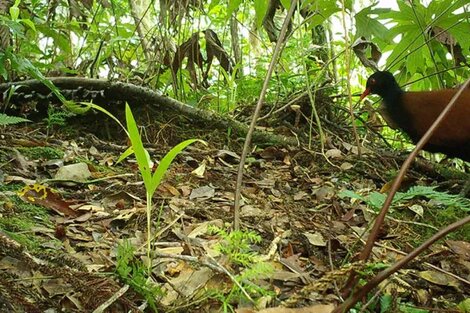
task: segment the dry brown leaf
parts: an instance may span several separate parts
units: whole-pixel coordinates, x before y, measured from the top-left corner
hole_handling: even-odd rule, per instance
[[[426,271],[422,271],[418,273],[419,276],[424,279],[428,281],[437,285],[455,287],[455,288],[459,288],[459,284],[458,280],[449,275],[446,274],[441,272],[430,270]]]
[[[208,199],[214,197],[215,193],[215,189],[211,186],[206,185],[192,190],[191,194],[190,195],[190,200],[199,199]]]
[[[183,186],[179,186],[180,191],[181,189],[182,194],[184,197],[188,197],[191,193],[192,188],[190,186],[184,185]]]
[[[309,232],[305,233],[304,234],[311,245],[325,247],[327,243],[326,242],[322,234],[318,232],[312,233],[307,233]]]
[[[364,37],[360,37],[353,43],[352,47],[354,52],[361,62],[365,67],[373,68],[376,71],[380,70],[377,65],[382,55],[378,46],[374,43],[368,40]],[[367,55],[370,47],[370,56]]]
[[[160,185],[160,186],[165,189],[173,196],[177,197],[181,196],[181,193],[175,187],[168,183],[165,182]]]
[[[195,169],[190,173],[199,178],[204,178],[204,174],[206,170],[206,162],[204,161]]]
[[[448,246],[452,249],[453,252],[457,254],[464,259],[470,261],[470,243],[465,241],[461,241],[447,240],[446,242]]]
[[[335,159],[343,157],[342,156],[342,154],[340,150],[338,149],[330,149],[325,152],[325,155],[326,157]]]
[[[78,213],[71,208],[72,202],[64,201],[59,194],[50,188],[46,186],[38,184],[28,185],[26,186],[18,192],[18,195],[23,201],[38,205],[41,205],[47,208],[54,210],[56,213],[71,217],[77,217]]]

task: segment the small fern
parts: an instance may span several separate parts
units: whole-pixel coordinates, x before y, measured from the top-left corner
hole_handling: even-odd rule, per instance
[[[409,189],[406,193],[397,193],[397,201],[405,200],[409,200],[415,197],[420,196],[425,197],[429,199],[437,202],[444,206],[449,206],[456,207],[465,211],[470,211],[470,202],[469,200],[458,195],[454,195],[444,192],[436,191],[435,188],[437,187],[421,186],[414,186]]]
[[[470,211],[470,201],[460,196],[434,190],[437,187],[421,186],[415,186],[410,188],[407,192],[397,192],[392,203],[393,204],[398,204],[416,197],[424,197],[430,200],[432,200],[446,207],[455,207],[465,211]],[[381,208],[386,198],[386,195],[378,192],[373,192],[367,196],[360,195],[350,190],[347,190],[340,192],[339,197],[348,197],[361,200],[377,210]]]
[[[216,234],[220,236],[224,240],[216,246],[216,249],[224,255],[226,255],[232,263],[246,267],[251,266],[256,258],[257,254],[252,250],[251,245],[253,243],[257,243],[261,242],[261,237],[254,232],[250,231],[241,232],[243,231],[233,231],[229,233],[225,230],[214,226],[209,226],[209,233]]]
[[[149,307],[157,313],[157,301],[163,294],[163,292],[159,285],[158,285],[151,280],[147,278],[146,266],[141,259],[135,257],[135,249],[128,240],[126,240],[117,246],[117,254],[116,273],[124,283],[128,284],[138,293],[147,300]]]
[[[220,236],[221,242],[215,247],[219,252],[226,257],[231,264],[232,268],[237,267],[240,272],[232,277],[237,281],[237,284],[232,284],[232,288],[228,291],[214,290],[209,291],[209,296],[221,302],[221,312],[234,312],[233,303],[242,303],[247,301],[247,294],[255,301],[264,297],[274,297],[274,291],[266,289],[266,286],[259,286],[258,279],[264,279],[270,277],[274,270],[273,266],[269,263],[261,260],[259,253],[253,250],[252,244],[258,243],[262,240],[261,236],[252,231],[236,231],[228,232],[227,230],[214,226],[209,226],[208,233]]]
[[[10,116],[3,113],[0,113],[0,126],[15,124],[25,122],[30,122],[30,120],[23,118],[14,116]]]
[[[57,109],[53,107],[49,107],[48,110],[48,114],[47,118],[44,118],[45,123],[46,121],[48,131],[49,130],[51,129],[55,126],[65,126],[66,124],[67,118],[69,118],[75,115],[75,114],[70,111],[68,111],[59,108]]]

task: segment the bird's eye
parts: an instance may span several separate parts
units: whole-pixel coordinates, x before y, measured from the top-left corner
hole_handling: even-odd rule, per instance
[[[376,82],[377,81],[373,78],[371,78],[369,82],[369,84],[374,85]]]

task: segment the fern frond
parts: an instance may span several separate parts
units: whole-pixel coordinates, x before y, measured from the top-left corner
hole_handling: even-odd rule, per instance
[[[10,116],[3,113],[0,113],[0,126],[4,125],[8,125],[15,124],[23,122],[31,122],[30,120],[23,118],[14,116]]]

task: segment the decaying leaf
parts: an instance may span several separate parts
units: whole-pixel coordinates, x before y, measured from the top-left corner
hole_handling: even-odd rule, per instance
[[[379,71],[378,63],[382,55],[377,45],[363,37],[359,37],[353,44],[352,47],[354,52],[361,62],[365,67],[374,69],[375,71]],[[370,47],[370,56],[366,55]]]
[[[463,54],[461,46],[449,32],[438,26],[432,26],[429,30],[429,35],[435,39],[440,43],[445,46],[448,51],[453,57],[455,65],[468,64],[466,60],[465,55]]]
[[[28,185],[18,192],[18,195],[23,201],[39,205],[49,208],[60,214],[71,217],[75,217],[78,216],[78,213],[70,207],[72,203],[63,200],[59,194],[50,188],[43,185],[36,184],[32,185]]]
[[[228,74],[232,74],[233,70],[233,63],[228,54],[223,47],[216,33],[212,29],[208,29],[201,32],[204,34],[206,42],[206,50],[207,60],[205,60],[202,54],[202,49],[200,43],[200,32],[196,32],[191,35],[191,37],[177,48],[171,67],[173,76],[176,83],[176,74],[178,70],[182,68],[183,60],[187,57],[187,64],[186,68],[190,75],[193,86],[195,89],[200,87],[198,80],[198,74],[196,70],[196,65],[202,73],[202,81],[201,85],[204,87],[209,87],[208,78],[210,67],[215,56],[218,60],[220,65]],[[204,71],[204,64],[206,65],[206,69]]]

